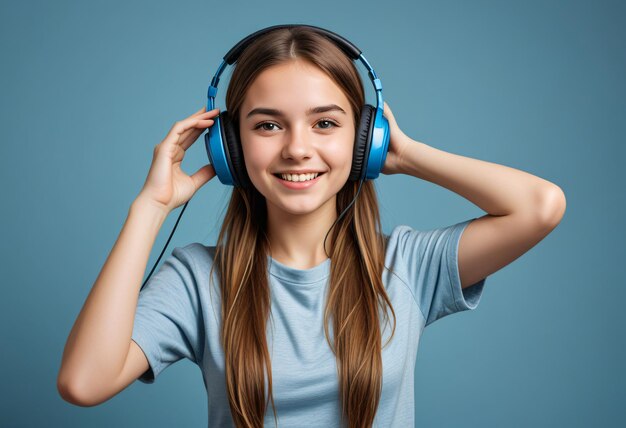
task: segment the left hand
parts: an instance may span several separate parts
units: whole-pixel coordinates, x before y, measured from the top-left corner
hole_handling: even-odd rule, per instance
[[[384,102],[384,111],[383,115],[388,119],[390,131],[390,138],[388,152],[385,161],[385,163],[381,171],[384,174],[389,175],[401,173],[402,156],[406,146],[410,144],[412,140],[407,135],[402,132],[397,124],[392,112],[390,108],[386,102]]]

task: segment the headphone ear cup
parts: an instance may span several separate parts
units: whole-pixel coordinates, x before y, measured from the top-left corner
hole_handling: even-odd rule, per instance
[[[249,182],[249,179],[245,168],[245,164],[239,138],[239,133],[231,120],[227,111],[220,112],[221,121],[222,141],[224,141],[225,151],[231,166],[231,174],[234,180],[234,185],[245,188]]]
[[[372,120],[375,108],[368,104],[366,104],[362,107],[361,112],[360,119],[355,136],[352,167],[349,177],[349,181],[357,181],[361,179],[365,172],[369,154],[373,129]]]

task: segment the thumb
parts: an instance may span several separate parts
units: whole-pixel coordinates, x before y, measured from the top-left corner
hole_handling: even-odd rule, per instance
[[[403,131],[400,129],[398,125],[391,109],[388,104],[384,101],[384,115],[388,120],[390,128],[391,131],[392,129],[394,134],[405,135]]]
[[[388,120],[391,126],[392,123],[394,125],[392,126],[397,126],[397,124],[395,118],[391,109],[387,103],[388,102],[384,102],[384,115]]]
[[[213,165],[207,164],[195,172],[191,177],[194,183],[196,191],[205,184],[216,175]]]

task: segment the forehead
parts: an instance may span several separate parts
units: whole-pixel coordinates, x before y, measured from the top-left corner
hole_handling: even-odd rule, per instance
[[[308,109],[312,107],[335,103],[349,113],[350,103],[342,90],[326,73],[316,66],[308,62],[302,61],[290,61],[266,69],[257,76],[247,91],[242,107],[241,115],[242,119],[252,108],[263,107],[275,108],[286,111],[288,115],[295,114],[302,114]]]

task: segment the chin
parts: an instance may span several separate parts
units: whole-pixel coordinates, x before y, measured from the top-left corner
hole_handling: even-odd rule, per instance
[[[276,209],[290,215],[304,215],[312,213],[321,208],[322,204],[317,204],[310,200],[303,203],[280,203],[270,202]]]

